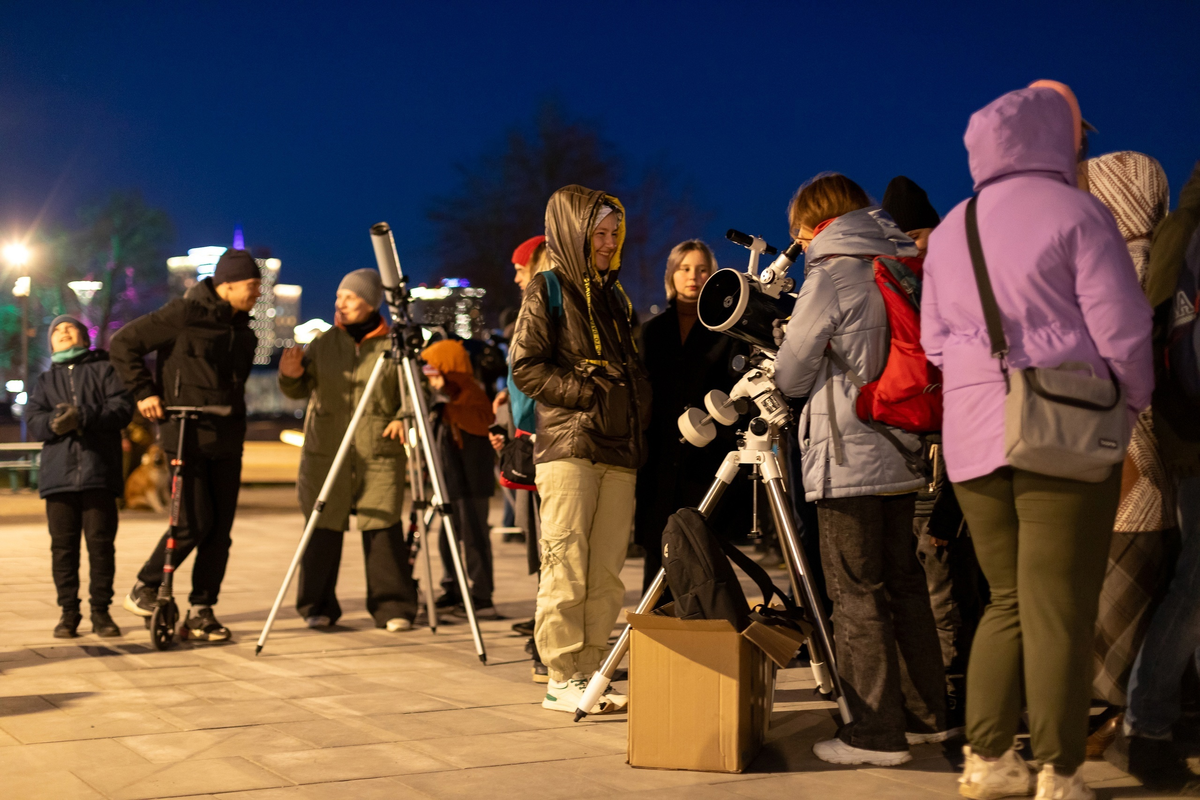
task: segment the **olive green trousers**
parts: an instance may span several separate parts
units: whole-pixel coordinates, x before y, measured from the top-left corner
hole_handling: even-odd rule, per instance
[[[1120,470],[1099,484],[1061,479],[1006,467],[982,477],[953,485],[968,524],[982,571],[990,584],[991,596],[975,636],[967,672],[966,735],[975,752],[987,757],[999,757],[1013,745],[1023,705],[1027,706],[1034,757],[1040,763],[1050,763],[1069,775],[1084,762],[1094,664],[1094,628],[1119,496]]]

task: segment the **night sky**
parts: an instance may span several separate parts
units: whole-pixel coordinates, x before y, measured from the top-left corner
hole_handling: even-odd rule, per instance
[[[248,244],[266,246],[283,261],[282,281],[304,284],[304,317],[331,315],[332,292],[343,272],[374,263],[367,228],[380,219],[393,224],[403,265],[418,278],[427,278],[435,247],[424,212],[432,197],[455,187],[455,163],[472,159],[555,97],[570,114],[600,120],[604,134],[634,159],[664,158],[692,179],[715,221],[703,232],[726,266],[742,264],[744,251],[718,239],[729,226],[786,241],[785,203],[800,183],[820,170],[844,171],[879,198],[889,178],[903,172],[922,184],[943,213],[971,191],[962,136],[969,114],[1002,93],[1043,77],[1063,80],[1075,88],[1086,118],[1097,127],[1092,154],[1135,148],[1161,160],[1175,195],[1200,153],[1200,3],[1191,1],[1005,3],[620,3],[98,2],[0,0],[0,239],[23,235],[35,221],[71,223],[80,206],[116,188],[137,187],[176,222],[175,253],[201,245],[230,243],[233,225],[243,223]]]

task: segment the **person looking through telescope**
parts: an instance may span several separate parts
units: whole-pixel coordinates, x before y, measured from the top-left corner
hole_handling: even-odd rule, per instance
[[[806,500],[816,501],[821,552],[827,590],[833,604],[837,663],[855,721],[842,727],[835,738],[814,744],[814,755],[831,763],[894,766],[911,760],[907,745],[947,739],[944,673],[925,577],[913,548],[914,492],[925,484],[886,436],[858,418],[855,405],[859,389],[838,362],[853,369],[864,382],[880,376],[889,353],[889,325],[883,298],[874,280],[873,261],[876,255],[916,257],[917,247],[853,180],[839,174],[821,174],[803,185],[793,198],[788,212],[793,234],[804,246],[806,275],[776,358],[775,381],[780,390],[791,397],[810,397],[798,423]],[[893,435],[910,450],[920,446],[916,436],[891,428]]]
[[[651,389],[635,343],[636,320],[631,302],[618,281],[626,227],[624,209],[614,196],[573,184],[554,192],[546,209],[546,234],[552,269],[533,276],[526,290],[510,355],[516,386],[538,403],[534,458],[541,509],[542,559],[535,622],[535,642],[551,678],[542,707],[574,714],[592,673],[599,667],[624,596],[620,573],[625,561],[633,515],[636,472],[646,458],[644,431],[649,421]],[[626,697],[606,694],[590,712],[618,710],[628,705]]]
[[[354,512],[362,540],[367,583],[367,608],[377,627],[393,632],[410,630],[417,611],[417,591],[411,574],[402,516],[406,465],[402,403],[395,361],[388,361],[355,432],[355,439],[301,559],[295,609],[311,629],[331,626],[342,616],[336,589],[345,531]],[[290,398],[309,401],[297,489],[302,515],[309,516],[378,358],[390,350],[389,327],[379,312],[383,291],[378,271],[364,268],[345,275],[336,293],[335,327],[317,336],[307,347],[291,347],[281,358],[278,381],[281,392]]]

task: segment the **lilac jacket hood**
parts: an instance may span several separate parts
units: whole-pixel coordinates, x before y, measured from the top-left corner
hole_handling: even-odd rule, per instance
[[[1148,405],[1153,385],[1151,346],[1151,310],[1139,286],[1131,258],[1110,211],[1093,196],[1076,188],[1072,114],[1066,100],[1052,89],[1028,88],[1005,94],[973,115],[964,138],[978,199],[979,234],[1009,345],[1009,368],[1056,367],[1067,361],[1087,361],[1099,375],[1113,374],[1124,387],[1131,414]],[[1008,464],[1004,456],[1004,382],[998,359],[993,359],[966,239],[965,201],[954,208],[932,234],[925,266],[922,306],[922,344],[930,361],[943,369],[945,406],[944,447],[949,476],[955,483],[980,477]]]

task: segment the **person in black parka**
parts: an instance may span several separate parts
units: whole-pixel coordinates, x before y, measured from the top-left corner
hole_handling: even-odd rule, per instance
[[[225,417],[206,415],[187,425],[181,518],[173,533],[175,539],[174,562],[177,566],[196,548],[189,601],[192,607],[184,622],[186,638],[204,641],[225,641],[231,632],[217,621],[212,607],[217,601],[231,549],[230,534],[237,506],[246,426],[245,384],[251,369],[258,338],[250,326],[250,314],[261,292],[261,272],[250,252],[230,248],[220,257],[212,277],[206,278],[160,309],[128,323],[113,337],[111,356],[144,417],[150,422],[160,422],[160,446],[172,456],[178,448],[178,422],[166,419],[167,406],[228,405],[233,413]],[[162,578],[168,529],[138,574],[138,581],[123,603],[126,610],[143,617],[151,617]],[[154,374],[143,360],[148,353],[156,353]]]
[[[654,400],[647,437],[648,457],[636,480],[635,541],[646,549],[643,590],[647,589],[662,565],[661,538],[669,516],[682,507],[697,507],[715,479],[717,470],[726,454],[736,447],[733,428],[717,425],[718,439],[701,449],[680,441],[677,419],[690,406],[703,407],[704,396],[713,389],[728,392],[739,377],[731,368],[731,358],[749,348],[725,334],[708,330],[697,319],[697,300],[707,278],[718,268],[710,247],[696,239],[678,244],[669,254],[665,279],[669,307],[643,325],[641,350],[650,379]],[[728,490],[711,523],[714,529],[728,536],[748,532],[750,527],[749,496],[745,482],[739,480]]]
[[[86,538],[90,567],[89,594],[93,631],[104,638],[122,635],[107,611],[112,600],[115,565],[115,540],[118,524],[117,497],[123,494],[121,430],[132,420],[133,401],[104,350],[89,350],[90,338],[85,326],[70,316],[57,316],[50,325],[51,369],[39,376],[27,408],[29,436],[44,443],[40,461],[39,494],[46,501],[48,526],[51,538],[52,570],[62,614],[53,634],[59,638],[73,638],[81,621],[79,592],[80,535]]]

